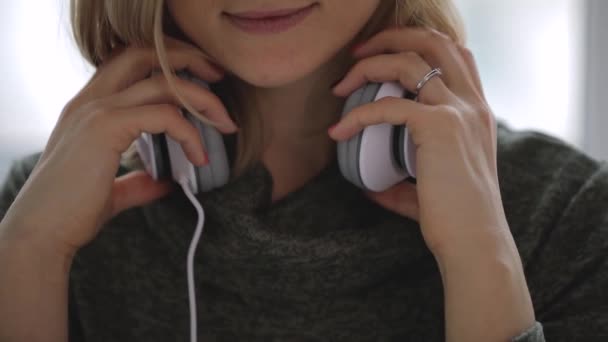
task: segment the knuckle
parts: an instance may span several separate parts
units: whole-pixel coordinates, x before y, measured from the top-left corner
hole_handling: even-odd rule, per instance
[[[121,150],[124,150],[132,141],[141,136],[143,129],[138,125],[132,125],[125,128],[125,136],[122,144]]]
[[[462,54],[468,57],[473,57],[473,54],[471,50],[470,49],[459,44],[457,45]]]
[[[149,48],[138,46],[129,46],[126,51],[125,55],[128,59],[131,65],[131,70],[141,65],[148,65],[156,63],[156,52]]]
[[[166,47],[169,47],[173,48],[183,46],[187,44],[186,42],[175,38],[167,34],[163,34],[163,38]]]
[[[347,120],[353,125],[361,125],[362,123],[362,119],[363,115],[362,114],[362,110],[359,108],[357,108],[350,116],[350,120]]]
[[[81,93],[68,101],[63,108],[60,115],[60,120],[64,120],[70,118],[74,116],[79,116],[75,113],[77,113],[89,111],[97,107],[99,101],[97,98],[91,99],[87,99],[88,95]]]
[[[429,45],[431,51],[438,51],[442,50],[446,46],[453,44],[453,40],[447,35],[437,30],[433,29],[429,29],[425,31],[426,40]]]
[[[141,46],[133,45],[131,45],[126,48],[125,53],[125,54],[130,56],[134,59],[140,59],[145,58],[149,56],[149,49]]]
[[[197,110],[208,109],[215,109],[214,113],[218,113],[221,112],[227,115],[221,100],[216,94],[190,81],[182,79],[178,77],[179,78],[175,78],[176,82],[176,89],[185,101]],[[181,102],[177,94],[172,91],[167,80],[165,78],[162,85],[165,92],[170,93],[176,106],[185,107],[185,104]]]
[[[375,102],[383,106],[385,105],[388,106],[395,106],[399,104],[401,99],[399,97],[391,96],[386,96],[382,98]]]
[[[470,61],[474,59],[474,57],[472,52],[470,49],[459,44],[456,45],[456,46],[462,56],[466,59]]]
[[[365,70],[369,69],[370,66],[372,62],[372,58],[367,58],[357,62],[352,68],[348,75],[354,75],[363,73]]]
[[[178,123],[176,124],[182,123],[183,119],[184,120],[183,116],[179,110],[175,105],[167,103],[164,103],[159,105],[159,110],[167,115],[169,120],[173,123]]]
[[[419,77],[416,73],[416,71],[422,69],[427,68],[427,64],[421,56],[416,52],[409,51],[401,53],[403,59],[403,63],[399,65],[399,79],[406,84],[411,87],[415,87],[415,80]]]
[[[452,39],[446,34],[436,29],[431,28],[430,30],[429,28],[430,36],[431,38],[438,41],[442,41],[444,43],[448,42],[452,42]]]
[[[92,121],[93,120],[97,122],[107,115],[108,110],[109,112],[109,107],[105,106],[100,99],[95,99],[90,101],[83,105],[79,106],[79,108],[74,108],[74,111],[80,113],[76,115],[90,116]]]
[[[424,37],[427,42],[431,43],[441,39],[440,35],[438,34],[436,30],[430,29],[426,29],[424,32]]]
[[[87,106],[89,106],[87,121],[88,124],[94,127],[100,127],[104,125],[107,121],[110,114],[110,110],[106,107],[91,103]]]
[[[419,64],[422,59],[422,57],[416,52],[411,51],[401,52],[400,54],[407,63],[410,64],[414,65]]]
[[[122,56],[127,52],[129,47],[124,45],[116,45],[111,51],[108,56],[102,63],[98,69],[98,71],[105,66],[121,56]]]
[[[169,104],[163,104],[161,108],[163,112],[167,113],[168,117],[168,121],[167,125],[175,129],[171,131],[176,133],[174,139],[182,143],[197,133],[197,129],[184,117],[179,108],[173,105]]]
[[[153,87],[158,91],[163,94],[170,94],[172,99],[176,101],[177,97],[171,89],[169,84],[169,80],[167,79],[163,73],[158,73],[153,75],[151,78],[153,83]],[[175,78],[175,84],[177,88],[181,88],[182,80],[179,78]]]
[[[352,126],[361,125],[362,123],[363,117],[362,119],[364,112],[363,114],[362,106],[361,106],[352,110],[346,117],[344,121],[345,122],[345,126]]]
[[[89,106],[86,111],[83,111],[82,115],[82,119],[77,123],[77,127],[79,127],[82,131],[89,132],[93,137],[96,133],[101,136],[113,136],[112,131],[112,120],[110,119],[112,112],[109,108],[97,106]]]
[[[478,106],[477,110],[478,116],[480,120],[484,127],[489,128],[493,127],[495,124],[495,118],[491,110],[485,106]]]
[[[363,114],[358,115],[356,122],[356,127],[362,129],[370,125],[374,124],[375,120],[374,119],[371,115],[366,115],[365,113],[361,113]]]
[[[440,116],[443,123],[448,126],[449,130],[461,130],[464,126],[464,121],[460,112],[454,107],[450,105],[441,105],[438,113]]]

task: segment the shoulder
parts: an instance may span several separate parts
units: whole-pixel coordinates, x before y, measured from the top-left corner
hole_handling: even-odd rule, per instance
[[[38,161],[38,160],[42,152],[38,152],[25,155],[12,161],[8,172],[0,185],[0,221],[1,221],[21,189],[29,177]]]
[[[587,340],[608,336],[608,325],[605,319],[605,313],[608,296],[604,290],[608,285],[608,260],[605,255],[608,250],[608,165],[606,161],[597,160],[575,147],[557,138],[535,131],[515,131],[499,123],[498,136],[498,171],[505,213],[523,263],[527,281],[534,305],[537,319],[543,323],[547,340],[564,338]]]
[[[17,159],[12,160],[10,164],[9,172],[5,178],[3,184],[3,190],[15,190],[21,187],[21,186],[27,179],[31,173],[38,161],[42,152],[37,152],[33,153],[24,155]]]
[[[572,200],[585,201],[589,212],[602,214],[605,209],[604,204],[581,197],[574,197],[582,191],[592,192],[599,196],[601,194],[608,195],[608,168],[605,161],[596,160],[576,147],[558,138],[532,130],[513,130],[504,123],[498,122],[497,162],[499,181],[506,213],[510,222],[514,224],[514,233],[519,233],[518,228],[524,229],[534,223],[539,225],[546,224],[564,214],[564,210],[573,204]]]
[[[556,168],[567,166],[573,167],[582,173],[591,173],[600,166],[601,162],[586,154],[575,146],[559,138],[534,130],[514,130],[502,121],[498,121],[497,138],[497,148],[499,171],[517,173],[525,177],[537,178],[556,173]]]
[[[530,130],[516,131],[499,122],[497,151],[498,174],[502,199],[509,224],[514,236],[521,243],[520,250],[524,256],[529,253],[542,242],[543,234],[560,230],[570,231],[570,227],[564,226],[577,224],[567,220],[584,219],[587,223],[591,220],[608,220],[607,206],[608,200],[608,166],[606,162],[597,160],[570,144],[558,138]],[[589,227],[590,230],[598,227]]]

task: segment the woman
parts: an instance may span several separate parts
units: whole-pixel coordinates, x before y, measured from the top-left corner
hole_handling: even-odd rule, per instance
[[[224,135],[231,155],[231,181],[223,187],[196,196],[205,209],[205,233],[196,253],[196,296],[198,303],[198,337],[202,340],[365,340],[534,341],[551,340],[591,340],[608,336],[605,311],[607,228],[608,168],[555,138],[532,132],[515,132],[496,122],[484,96],[473,57],[464,46],[464,35],[450,0],[194,1],[98,1],[72,0],[72,21],[76,40],[85,58],[98,68],[91,80],[65,107],[44,151],[15,163],[0,196],[0,260],[3,269],[0,290],[0,340],[82,341],[185,340],[188,335],[188,299],[184,263],[197,216],[183,193],[171,181],[154,182],[126,152],[141,132],[165,133],[180,142],[190,162],[200,166],[207,163],[198,132],[177,111],[181,105],[207,123],[210,119]],[[403,182],[381,193],[362,191],[342,178],[336,163],[336,144],[360,132],[365,126],[385,122],[407,126],[417,147],[417,183]],[[340,117],[345,98],[367,81],[396,82],[417,95],[416,101],[391,97],[361,106]],[[212,91],[172,76],[171,71],[184,69],[212,85]],[[279,19],[258,19],[278,9],[291,9]]]

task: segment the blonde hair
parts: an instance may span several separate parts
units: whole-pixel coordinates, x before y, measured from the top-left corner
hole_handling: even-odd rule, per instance
[[[185,101],[176,89],[174,71],[167,62],[166,49],[163,39],[163,34],[174,33],[169,25],[171,20],[163,0],[70,0],[70,18],[74,40],[82,56],[95,67],[100,66],[111,54],[116,47],[132,45],[140,47],[150,47],[156,50],[162,70],[171,88],[186,109],[205,123],[215,126],[219,125],[206,118]],[[394,25],[407,26],[431,28],[446,34],[455,41],[464,45],[465,35],[461,18],[451,0],[382,0],[381,5],[357,37],[355,41],[362,41],[391,24],[388,16],[394,15]],[[231,171],[231,177],[237,176],[259,159],[263,150],[262,132],[263,126],[259,116],[247,117],[241,114],[245,104],[238,101],[245,98],[223,84],[214,89],[222,100],[232,118],[240,128],[236,138],[236,153]],[[126,164],[141,168],[133,143],[123,156]],[[224,96],[228,92],[232,96]]]

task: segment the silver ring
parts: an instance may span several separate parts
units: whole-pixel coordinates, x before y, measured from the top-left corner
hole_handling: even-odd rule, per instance
[[[441,76],[442,72],[440,68],[435,68],[429,72],[424,77],[417,85],[416,89],[416,93],[417,95],[424,86],[432,77],[437,76]]]

